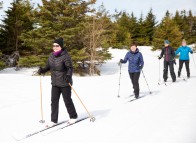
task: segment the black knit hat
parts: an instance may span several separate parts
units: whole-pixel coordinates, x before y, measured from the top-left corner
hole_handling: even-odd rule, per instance
[[[61,48],[63,48],[64,42],[63,38],[57,38],[59,39],[55,39],[53,43],[55,43],[59,44]]]

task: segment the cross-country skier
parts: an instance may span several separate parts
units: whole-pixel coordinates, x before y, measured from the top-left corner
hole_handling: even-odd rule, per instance
[[[160,55],[158,58],[160,60],[164,55],[164,67],[163,76],[164,82],[166,82],[168,78],[168,68],[169,66],[171,77],[172,77],[172,81],[175,82],[176,80],[176,76],[174,70],[174,66],[175,62],[174,57],[175,57],[175,53],[172,47],[169,44],[171,43],[167,40],[165,40],[164,43],[164,49],[163,47]]]
[[[77,115],[75,107],[71,98],[71,88],[68,83],[72,84],[72,74],[73,70],[72,63],[71,59],[67,51],[63,48],[63,44],[64,44],[63,38],[58,38],[60,39],[55,39],[53,43],[53,53],[51,53],[49,57],[45,67],[44,68],[40,67],[38,71],[39,75],[43,74],[50,70],[51,74],[51,82],[52,86],[51,95],[51,122],[46,126],[49,127],[53,126],[58,122],[59,102],[59,101],[61,93],[62,93],[63,99],[69,115],[70,119],[68,122],[71,124],[75,123],[77,120]]]
[[[179,62],[178,77],[180,77],[182,68],[184,63],[185,63],[187,73],[187,77],[190,78],[190,74],[189,61],[189,53],[193,54],[193,52],[190,47],[187,46],[186,41],[184,38],[182,41],[182,46],[179,47],[175,52],[176,55],[180,53]]]
[[[138,47],[137,49],[137,45],[134,41],[134,43],[132,43],[130,47],[130,51],[126,53],[124,60],[122,59],[120,59],[120,63],[126,63],[127,61],[129,62],[128,69],[129,75],[133,86],[135,98],[137,99],[139,96],[139,92],[140,90],[139,85],[139,81],[140,73],[144,65],[143,57],[141,51],[140,53]]]

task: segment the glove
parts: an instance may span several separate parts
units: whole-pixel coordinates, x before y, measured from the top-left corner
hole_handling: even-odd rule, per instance
[[[162,57],[158,57],[159,61],[161,58]]]
[[[65,77],[65,81],[68,83],[72,82],[71,81],[71,76],[70,75],[66,75]]]
[[[43,70],[42,66],[41,68],[40,66],[37,72],[40,76],[42,73],[44,73]]]
[[[125,61],[122,59],[120,59],[120,63],[123,63]]]
[[[142,70],[143,66],[141,65],[139,65],[139,69]]]
[[[142,68],[144,67],[140,66],[139,65],[139,70],[142,71]]]

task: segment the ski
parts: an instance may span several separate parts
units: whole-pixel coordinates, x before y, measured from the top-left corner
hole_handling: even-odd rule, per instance
[[[90,117],[83,117],[85,118],[78,119],[75,123],[71,124],[69,124],[69,123],[62,127],[56,130],[58,130],[63,129],[67,127],[75,124],[84,120],[88,119]]]
[[[150,93],[141,94],[138,98],[133,97],[125,102],[126,103],[132,102],[139,99],[146,97],[148,94],[152,94],[152,92],[148,92]]]
[[[158,85],[160,85],[165,84],[163,85],[168,86],[176,82],[169,81],[165,81],[161,82],[159,80]]]
[[[184,81],[187,81],[188,79],[189,78],[185,78],[183,75],[182,77],[178,77],[180,78]]]
[[[53,129],[55,130],[50,130],[49,132],[42,134],[44,136],[52,133],[65,128],[73,125],[80,122],[89,118],[90,117],[86,117],[78,119],[75,123],[71,124],[70,125],[67,121],[66,125],[64,125],[58,128]]]
[[[133,94],[132,94],[127,97],[124,98],[127,99],[128,99],[132,97],[133,96],[135,95]]]
[[[66,121],[62,121],[58,123],[51,127],[44,128],[40,130],[38,130],[34,132],[28,134],[22,137],[18,137],[12,136],[16,141],[20,141],[28,138],[35,135],[50,129],[60,125],[67,122],[69,120],[64,120]]]
[[[166,82],[160,82],[159,80],[158,85],[160,85],[165,84],[163,85],[167,86]]]
[[[139,98],[134,98],[128,101],[128,102],[132,102],[142,98],[146,96],[147,95],[143,96],[145,95],[141,96],[137,97]]]

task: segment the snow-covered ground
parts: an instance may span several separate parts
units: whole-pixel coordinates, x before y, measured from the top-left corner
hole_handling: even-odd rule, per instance
[[[96,118],[96,122],[91,122],[87,119],[74,125],[52,133],[47,135],[42,134],[38,134],[19,142],[24,143],[35,143],[39,142],[44,143],[106,143],[168,143],[196,143],[196,90],[195,86],[196,80],[196,68],[192,59],[196,59],[196,54],[190,55],[190,62],[191,78],[186,81],[177,77],[177,82],[166,86],[157,84],[159,79],[159,61],[157,58],[161,51],[152,52],[149,47],[138,47],[143,54],[145,65],[143,71],[152,94],[149,94],[149,90],[142,73],[140,79],[141,98],[136,101],[128,102],[129,98],[133,91],[127,70],[127,64],[122,66],[122,70],[120,84],[120,98],[117,98],[119,86],[119,77],[120,73],[118,63],[119,59],[124,57],[127,51],[114,49],[109,51],[112,53],[113,59],[109,61],[101,66],[101,76],[87,77],[83,77],[73,76],[74,82],[73,87],[87,108],[92,114]],[[36,76],[31,76],[36,69],[25,69],[18,71],[11,69],[0,71],[0,143],[12,143],[17,142],[13,138],[30,133],[45,126],[38,121],[41,119],[40,102],[40,77]],[[50,122],[50,101],[51,83],[49,75],[41,78],[42,82],[43,109],[44,121]],[[88,115],[75,94],[72,91],[72,97],[80,118]],[[61,97],[60,102],[59,121],[68,119],[68,115]],[[163,62],[161,59],[161,81],[162,79]],[[185,66],[181,74],[186,77]],[[177,73],[178,62],[175,71]],[[169,81],[171,81],[170,74]]]

